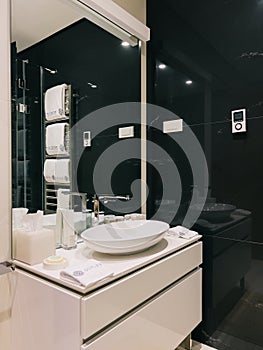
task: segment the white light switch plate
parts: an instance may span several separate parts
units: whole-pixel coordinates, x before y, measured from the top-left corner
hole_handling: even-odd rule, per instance
[[[91,145],[91,131],[86,131],[84,132],[83,133],[83,146],[86,147],[90,147]]]
[[[123,138],[134,137],[134,126],[128,126],[130,127],[125,127],[119,128],[119,138]]]
[[[164,121],[163,123],[163,133],[181,132],[183,131],[183,119],[177,119],[175,120]]]

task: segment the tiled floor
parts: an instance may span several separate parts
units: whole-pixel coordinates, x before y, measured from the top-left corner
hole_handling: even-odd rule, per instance
[[[206,345],[199,343],[194,341],[192,345],[192,350],[216,350],[216,349]]]

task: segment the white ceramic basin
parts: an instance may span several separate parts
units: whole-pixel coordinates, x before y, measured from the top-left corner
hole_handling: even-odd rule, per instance
[[[81,236],[85,241],[89,248],[99,252],[111,254],[128,254],[138,252],[147,249],[160,241],[169,228],[168,224],[164,222],[151,220],[137,220],[133,221],[127,221],[110,223],[90,228],[82,232]]]

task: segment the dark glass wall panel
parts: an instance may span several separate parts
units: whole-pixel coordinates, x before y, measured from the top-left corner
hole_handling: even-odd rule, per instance
[[[166,0],[148,2],[148,24],[151,28],[152,39],[148,46],[148,101],[166,108],[185,121],[182,137],[187,134],[187,128],[191,129],[201,145],[206,158],[209,171],[208,193],[205,206],[193,228],[202,234],[204,251],[203,276],[203,321],[193,334],[195,338],[218,349],[245,350],[258,350],[263,349],[261,326],[263,322],[263,287],[262,282],[263,238],[261,226],[263,166],[262,162],[263,140],[261,136],[263,130],[262,97],[263,85],[262,64],[263,60],[262,1],[198,1]],[[178,151],[178,145],[172,144],[168,135],[154,129],[155,121],[149,130],[148,139],[155,142],[168,151],[177,167],[183,184],[181,202],[172,225],[181,224],[193,193],[193,182],[191,176],[191,164],[187,164],[183,150]],[[153,215],[156,210],[154,203],[159,203],[162,197],[164,184],[157,171],[149,164],[148,169],[148,182],[150,187],[149,216]],[[242,134],[231,134],[231,110],[245,108],[247,115],[247,132]],[[161,219],[165,220],[167,212],[172,210],[175,198],[171,198]],[[150,158],[159,161],[152,152]],[[166,68],[160,68],[160,63],[166,64]],[[186,80],[191,80],[193,84],[186,84]]]

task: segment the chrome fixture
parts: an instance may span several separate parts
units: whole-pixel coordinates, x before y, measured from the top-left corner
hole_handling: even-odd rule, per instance
[[[99,195],[95,194],[93,198],[94,208],[94,215],[98,220],[99,218],[99,202],[101,201],[104,203],[108,203],[106,202],[111,201],[122,200],[127,201],[131,199],[129,195]]]
[[[80,197],[81,197],[81,202],[82,212],[85,212],[86,211],[87,195],[86,193],[76,192],[69,192],[65,191],[65,192],[62,191],[63,194],[67,194],[72,198],[73,196]]]

